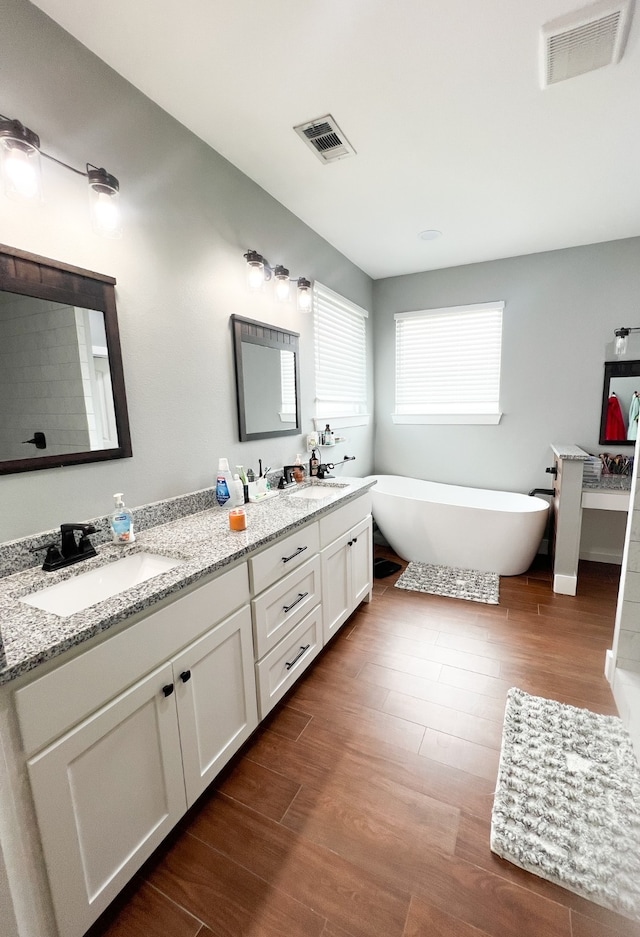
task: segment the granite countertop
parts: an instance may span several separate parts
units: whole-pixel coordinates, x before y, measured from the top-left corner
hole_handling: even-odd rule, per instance
[[[97,548],[98,556],[55,572],[44,572],[37,566],[0,579],[0,633],[3,640],[6,663],[0,670],[0,686],[127,619],[205,577],[218,571],[310,521],[357,497],[375,484],[375,480],[347,478],[340,482],[320,482],[327,490],[327,499],[292,498],[289,490],[282,491],[264,501],[245,505],[248,529],[238,532],[229,530],[228,511],[217,508],[201,511],[137,533],[135,543],[125,547],[109,543]],[[68,617],[60,617],[20,602],[22,597],[116,560],[122,556],[138,552],[150,552],[178,559],[179,565],[140,584]],[[297,491],[319,483],[309,482],[295,487]]]
[[[552,450],[557,457],[562,459],[569,460],[584,461],[589,458],[589,453],[574,444],[551,444]]]

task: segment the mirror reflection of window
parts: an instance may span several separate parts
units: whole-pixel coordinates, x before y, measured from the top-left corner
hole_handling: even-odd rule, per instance
[[[244,385],[244,395],[246,415],[246,432],[251,433],[276,431],[281,428],[281,419],[280,415],[282,403],[281,388],[281,372],[280,353],[278,349],[262,345],[243,343],[242,354]]]
[[[0,461],[42,456],[53,456],[111,448],[117,445],[115,412],[107,352],[104,313],[0,290],[0,457]],[[33,437],[35,431],[44,432],[47,444],[45,449],[37,451],[24,443]]]
[[[280,350],[280,357],[281,402],[280,414],[281,422],[295,424],[296,420],[296,401],[295,378],[295,354],[291,351]]]

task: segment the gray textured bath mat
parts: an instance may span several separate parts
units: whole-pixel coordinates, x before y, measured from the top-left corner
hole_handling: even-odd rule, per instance
[[[395,584],[396,588],[491,604],[499,604],[499,577],[497,573],[486,573],[473,570],[434,565],[411,561]]]
[[[492,815],[491,851],[524,869],[634,920],[640,920],[640,772],[629,737],[618,717],[600,715],[543,698],[531,696],[514,687],[508,691],[498,778]]]

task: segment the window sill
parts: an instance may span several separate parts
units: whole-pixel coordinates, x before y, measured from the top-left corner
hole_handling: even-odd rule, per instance
[[[490,414],[414,414],[410,415],[402,414],[392,414],[392,420],[394,424],[415,425],[421,425],[425,424],[436,425],[448,425],[461,424],[469,425],[474,424],[497,425],[501,422],[502,413],[494,413]]]
[[[323,430],[328,422],[332,429],[369,425],[370,419],[370,414],[358,414],[350,416],[332,416],[328,411],[326,415],[313,417],[315,431]]]

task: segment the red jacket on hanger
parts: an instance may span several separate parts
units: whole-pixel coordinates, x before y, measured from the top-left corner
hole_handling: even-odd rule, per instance
[[[607,440],[626,440],[626,427],[619,401],[614,392],[609,398],[608,403],[606,425],[605,431]]]

